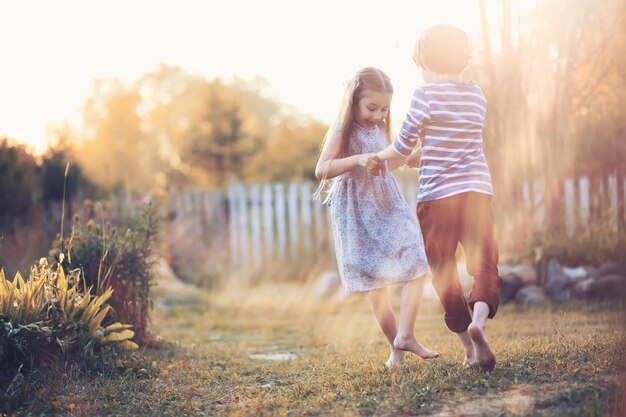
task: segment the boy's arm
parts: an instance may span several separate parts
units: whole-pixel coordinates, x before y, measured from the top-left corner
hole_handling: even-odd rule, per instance
[[[399,132],[392,144],[383,150],[377,153],[378,158],[382,160],[388,160],[400,155],[404,157],[409,157],[418,142],[420,131],[423,126],[430,118],[430,110],[427,97],[420,87],[414,92],[410,107]]]
[[[421,156],[421,147],[418,147],[407,157],[400,155],[394,151],[393,156],[387,160],[387,168],[390,172],[404,165],[414,168],[418,167]],[[371,170],[373,175],[379,175],[373,170]],[[378,160],[382,162],[382,158],[379,157]]]
[[[430,109],[428,99],[425,93],[421,88],[417,88],[414,93],[412,98],[411,105],[398,134],[392,143],[383,150],[377,153],[374,158],[370,158],[370,164],[376,161],[378,165],[373,169],[368,166],[368,172],[372,175],[385,175],[385,166],[384,162],[400,156],[405,158],[409,157],[417,144],[421,129],[430,119]]]
[[[406,164],[408,159],[404,157],[399,155],[395,155],[397,156],[387,161],[387,167],[389,171],[392,171]]]
[[[414,168],[418,168],[420,163],[421,157],[421,146],[420,146],[412,152],[412,154],[406,159],[406,163],[409,167]]]

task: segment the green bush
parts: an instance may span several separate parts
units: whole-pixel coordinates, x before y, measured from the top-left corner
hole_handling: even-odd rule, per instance
[[[78,268],[83,271],[87,286],[99,291],[110,285],[114,291],[108,303],[112,306],[111,320],[133,324],[136,335],[135,340],[144,344],[152,342],[148,329],[150,298],[150,287],[152,283],[151,269],[154,262],[153,249],[158,231],[158,222],[155,217],[155,212],[151,204],[146,206],[140,216],[132,217],[125,222],[130,227],[125,231],[110,224],[99,224],[92,219],[82,224],[76,216],[73,222],[71,235],[67,237],[58,236],[50,252],[50,258],[59,261],[61,254],[68,254],[61,262],[66,272]]]
[[[86,286],[79,270],[75,270],[66,275],[63,269],[57,264],[50,266],[44,257],[39,263],[31,268],[29,279],[24,280],[18,272],[12,282],[5,278],[4,271],[0,270],[0,381],[12,376],[18,368],[24,366],[28,369],[43,363],[72,360],[86,362],[112,348],[135,350],[138,346],[130,340],[135,336],[131,326],[117,322],[105,326],[103,323],[111,307],[107,303],[113,291],[110,287],[93,295]]]

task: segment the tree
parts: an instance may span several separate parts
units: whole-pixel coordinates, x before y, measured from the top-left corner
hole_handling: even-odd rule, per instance
[[[144,133],[138,111],[141,104],[141,97],[138,92],[116,80],[101,80],[96,83],[94,95],[88,100],[84,108],[84,120],[85,128],[83,140],[78,144],[76,154],[84,172],[98,184],[108,189],[120,188],[128,192],[144,192],[150,190],[154,184],[155,173],[149,163],[154,159],[155,149],[154,144],[150,137]]]
[[[0,225],[7,225],[11,221],[15,219],[22,218],[29,213],[32,202],[39,196],[41,190],[39,180],[39,169],[35,157],[29,153],[24,145],[19,145],[14,143],[6,137],[0,139]]]
[[[70,139],[68,131],[58,131],[56,143],[48,148],[45,153],[41,164],[41,173],[40,177],[42,194],[42,199],[44,202],[55,201],[61,201],[65,195],[66,201],[70,201],[81,187],[88,187],[86,179],[82,176],[82,172],[78,164],[72,161],[73,146]]]
[[[317,122],[309,120],[299,123],[291,117],[286,117],[279,124],[274,134],[269,140],[267,146],[254,160],[251,164],[251,171],[255,173],[254,177],[260,180],[270,181],[295,180],[313,180],[321,142],[328,127]]]
[[[250,181],[261,177],[286,180],[305,177],[312,172],[312,164],[308,160],[317,156],[317,145],[322,137],[320,124],[291,110],[271,96],[267,82],[260,78],[247,82],[236,78],[227,84],[218,79],[208,82],[205,77],[187,73],[178,67],[162,65],[156,71],[146,74],[133,84],[125,85],[117,80],[102,80],[97,82],[92,97],[85,103],[83,136],[75,152],[86,175],[102,186],[109,188],[119,187],[131,192],[145,192],[155,188],[183,188],[190,185],[222,187],[233,181]],[[281,152],[273,143],[278,136],[285,146],[294,148],[293,156],[307,159],[307,164],[295,170],[289,167],[276,169],[261,162],[268,157],[268,149],[272,147],[272,153]],[[305,135],[305,146],[301,148],[291,146],[302,140],[301,135]],[[271,175],[265,175],[265,169],[271,169]],[[278,163],[292,164],[289,159]],[[278,127],[284,118],[285,126]]]
[[[246,165],[254,154],[259,151],[265,139],[262,134],[258,115],[249,111],[246,106],[241,95],[232,88],[224,85],[217,79],[209,85],[203,111],[182,138],[179,153],[181,159],[194,168],[208,175],[214,184],[223,185],[228,181],[231,175],[235,181],[245,181]]]

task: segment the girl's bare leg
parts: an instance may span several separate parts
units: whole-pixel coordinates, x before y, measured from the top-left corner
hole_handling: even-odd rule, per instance
[[[391,352],[389,358],[386,363],[386,367],[391,367],[401,362],[404,358],[404,351],[395,348],[393,343],[397,333],[396,319],[390,304],[389,303],[386,288],[371,290],[368,295],[371,309],[381,329],[385,335],[389,343]]]
[[[424,359],[432,359],[438,357],[439,353],[426,348],[417,341],[414,334],[414,326],[419,307],[419,302],[421,299],[424,283],[424,276],[404,284],[401,294],[400,318],[398,331],[392,345],[397,349],[404,351],[409,351],[419,356]]]

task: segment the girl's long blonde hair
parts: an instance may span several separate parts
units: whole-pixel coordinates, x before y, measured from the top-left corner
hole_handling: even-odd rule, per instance
[[[324,151],[328,144],[330,138],[337,130],[341,130],[341,145],[339,153],[336,158],[348,157],[348,149],[349,139],[354,132],[355,116],[355,107],[359,102],[366,90],[393,94],[393,89],[390,78],[381,70],[373,67],[365,67],[356,73],[349,82],[346,88],[337,117],[334,122],[329,127],[320,146],[320,155]],[[379,126],[385,133],[389,144],[391,141],[391,113],[389,110],[385,118],[379,124]],[[313,197],[318,198],[326,188],[329,182],[326,178],[327,174],[327,169]]]

